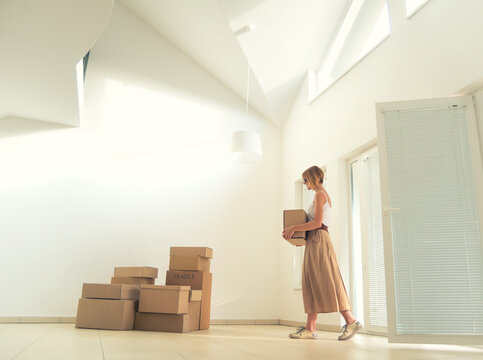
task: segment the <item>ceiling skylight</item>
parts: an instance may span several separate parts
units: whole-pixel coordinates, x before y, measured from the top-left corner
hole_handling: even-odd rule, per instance
[[[419,10],[422,6],[426,4],[429,0],[404,0],[406,1],[406,5],[407,17],[409,17],[411,16]]]
[[[319,70],[316,76],[310,77],[317,83],[314,87],[311,83],[309,87],[310,91],[309,97],[312,100],[324,91],[347,72],[357,63],[381,43],[390,33],[390,22],[387,2],[383,0],[353,0],[349,8],[325,60]]]

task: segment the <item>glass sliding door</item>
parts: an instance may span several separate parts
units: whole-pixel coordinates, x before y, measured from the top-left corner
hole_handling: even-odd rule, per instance
[[[382,216],[380,196],[380,189],[378,155],[376,147],[353,158],[350,162],[351,210],[351,237],[352,259],[352,300],[356,317],[365,324],[365,329],[370,333],[385,334],[387,323],[385,290],[384,257],[382,231]]]

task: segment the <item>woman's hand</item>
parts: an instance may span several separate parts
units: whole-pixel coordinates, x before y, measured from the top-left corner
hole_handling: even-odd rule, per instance
[[[291,226],[283,230],[282,235],[285,240],[290,240],[293,235],[295,231],[294,228],[294,226]]]

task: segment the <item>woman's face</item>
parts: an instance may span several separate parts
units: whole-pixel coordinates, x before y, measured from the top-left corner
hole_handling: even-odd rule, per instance
[[[306,186],[308,191],[309,190],[313,190],[312,189],[307,179],[305,178],[303,178],[303,182]]]

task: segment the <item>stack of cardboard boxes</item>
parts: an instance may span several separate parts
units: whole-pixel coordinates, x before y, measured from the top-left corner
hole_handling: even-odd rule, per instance
[[[101,284],[83,283],[82,297],[79,301],[76,323],[76,327],[117,330],[128,330],[133,329],[135,313],[137,309],[140,292],[139,284],[149,283],[153,284],[158,274],[158,269],[150,267],[116,267],[110,284]]]
[[[134,329],[141,330],[184,332],[209,328],[211,297],[212,276],[210,272],[210,260],[212,256],[212,249],[204,247],[171,247],[169,271],[167,273],[165,286],[147,285],[140,285],[140,295],[139,310],[136,314]]]
[[[79,301],[77,314],[76,327],[85,328],[120,330],[144,330],[178,332],[184,332],[209,328],[211,301],[212,275],[210,271],[210,259],[212,259],[212,249],[204,247],[171,247],[169,269],[166,276],[166,286],[154,285],[159,269],[151,267],[116,267],[110,284],[94,284],[84,283],[82,297]]]

